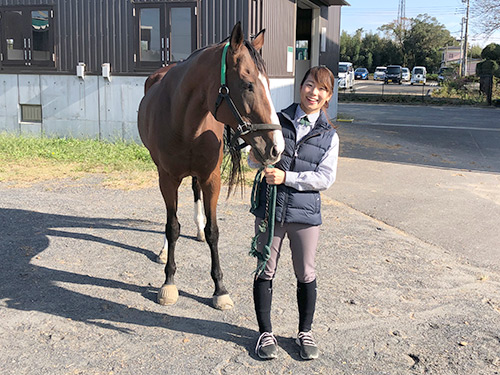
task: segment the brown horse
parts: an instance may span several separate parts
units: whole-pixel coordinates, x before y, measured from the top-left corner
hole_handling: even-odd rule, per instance
[[[139,106],[138,121],[139,133],[158,169],[160,189],[166,205],[167,215],[164,247],[158,257],[160,262],[165,262],[166,281],[158,292],[158,302],[163,305],[173,304],[177,301],[178,291],[174,283],[176,268],[174,255],[175,245],[180,233],[180,225],[177,218],[178,188],[184,177],[193,176],[193,189],[196,196],[201,188],[206,224],[198,237],[205,237],[211,252],[211,276],[215,285],[213,300],[214,307],[222,310],[232,308],[233,304],[223,283],[218,253],[218,241],[219,233],[216,215],[216,208],[221,186],[221,165],[223,157],[223,141],[224,123],[234,130],[236,137],[240,137],[251,146],[257,159],[264,165],[273,164],[279,160],[284,144],[281,128],[270,96],[269,83],[262,58],[258,52],[264,43],[264,31],[260,32],[251,42],[244,40],[240,22],[234,26],[228,43],[211,46],[196,51],[184,61],[161,69],[149,77],[145,87],[146,93]],[[195,211],[200,233],[204,220],[201,210],[201,203],[198,199]]]

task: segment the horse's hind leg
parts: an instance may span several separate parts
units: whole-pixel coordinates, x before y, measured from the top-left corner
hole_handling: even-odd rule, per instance
[[[178,192],[180,181],[175,180],[159,168],[159,175],[160,189],[165,202],[167,213],[167,221],[165,231],[166,239],[166,243],[162,251],[159,256],[160,261],[165,258],[166,252],[166,263],[165,270],[166,278],[165,282],[158,293],[158,303],[162,305],[170,305],[175,303],[178,298],[178,291],[174,282],[174,275],[176,271],[175,256],[175,245],[180,233],[180,225],[177,218]]]
[[[197,227],[197,241],[205,241],[204,226],[205,228],[205,218],[203,210],[203,205],[201,193],[201,188],[198,182],[197,177],[192,177],[192,188],[194,196],[194,202],[195,206],[194,211],[194,220]]]
[[[223,278],[218,251],[219,230],[217,225],[216,212],[217,202],[220,191],[220,177],[213,176],[210,181],[201,184],[203,192],[203,197],[205,212],[207,219],[207,223],[205,227],[205,236],[211,252],[211,275],[215,285],[215,289],[213,297],[213,303],[214,307],[221,310],[225,310],[233,308],[234,304],[229,295],[223,283]]]

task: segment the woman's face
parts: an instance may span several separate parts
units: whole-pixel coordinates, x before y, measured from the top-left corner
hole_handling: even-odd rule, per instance
[[[332,96],[328,91],[327,87],[316,82],[310,74],[304,82],[300,89],[300,96],[301,100],[300,104],[303,111],[307,114],[316,113],[322,108],[325,103],[329,101]]]

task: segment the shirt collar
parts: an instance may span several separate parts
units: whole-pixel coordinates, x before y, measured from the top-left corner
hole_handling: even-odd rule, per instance
[[[302,117],[306,116],[306,113],[301,109],[300,105],[297,105],[296,111],[295,114],[295,119],[294,117],[295,122],[298,122]],[[321,113],[321,111],[318,111],[318,112],[311,114],[307,115],[307,117],[310,123],[313,125],[315,124]]]

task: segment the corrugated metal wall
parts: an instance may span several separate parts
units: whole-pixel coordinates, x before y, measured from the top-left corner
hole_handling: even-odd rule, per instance
[[[326,52],[320,53],[320,64],[327,66],[337,77],[338,75],[338,68],[340,45],[340,28],[341,6],[332,6],[324,9],[324,12],[321,26],[325,26],[327,29]]]
[[[263,49],[263,56],[266,62],[267,70],[268,74],[273,77],[293,77],[293,73],[287,71],[287,46],[295,48],[296,5],[294,1],[286,0],[277,0],[269,1],[263,2],[262,21],[262,27],[266,29],[265,42]]]
[[[198,12],[199,17],[201,15],[199,22],[200,26],[200,48],[211,44],[218,43],[229,36],[234,25],[239,21],[241,22],[246,38],[248,38],[250,31],[250,20],[249,13],[251,0],[201,0],[201,12]]]
[[[85,62],[87,73],[100,74],[102,63],[110,63],[114,74],[134,72],[134,64],[133,57],[136,34],[133,12],[134,3],[155,3],[178,2],[183,1],[146,0],[71,0],[50,0],[54,8],[55,18],[55,37],[57,64],[56,71],[73,73],[78,62]],[[260,16],[263,0],[190,0],[198,3],[198,48],[219,42],[227,38],[236,22],[241,21],[246,38],[260,31],[262,21]],[[48,0],[0,0],[0,6],[47,5]]]
[[[78,61],[86,63],[87,73],[101,74],[101,63],[110,63],[114,74],[129,74],[134,72],[135,64],[133,60],[136,34],[133,12],[134,3],[161,3],[182,1],[147,0],[63,0],[50,0],[54,7],[55,18],[56,70],[73,74]],[[296,10],[296,1],[286,0],[198,0],[198,48],[219,42],[228,37],[235,23],[241,21],[246,38],[266,28],[266,41],[263,48],[263,56],[266,62],[269,75],[273,77],[293,77],[292,73],[286,71],[287,46],[295,47]],[[322,26],[327,26],[327,51],[320,54],[320,63],[324,64],[336,71],[339,43],[340,7],[335,6],[322,9]],[[0,0],[0,6],[47,5],[48,0]]]
[[[100,0],[75,0],[69,1],[57,0],[56,14],[59,43],[56,53],[59,57],[61,71],[73,71],[77,62],[86,62],[88,72],[100,73],[102,63],[110,63],[114,73],[133,71],[133,27],[132,6],[129,0],[104,1]]]

